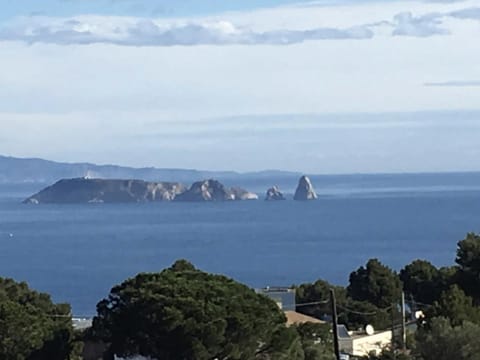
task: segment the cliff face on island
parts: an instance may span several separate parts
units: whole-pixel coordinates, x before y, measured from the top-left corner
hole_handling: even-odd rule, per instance
[[[114,203],[137,202],[162,201],[171,201],[179,194],[185,191],[185,186],[179,183],[161,182],[148,182],[140,180],[113,180],[95,179],[78,178],[74,179],[67,179],[61,180],[25,200],[24,203],[36,204],[43,203]]]
[[[24,203],[32,204],[49,203],[117,203],[140,202],[171,201],[197,202],[212,201],[253,200],[259,199],[257,195],[239,187],[229,189],[217,180],[207,180],[196,182],[188,189],[183,184],[175,182],[148,182],[140,180],[117,180],[76,178],[61,180],[25,200]]]
[[[259,199],[257,195],[249,192],[246,190],[238,187],[230,188],[225,187],[223,184],[216,180],[209,179],[193,183],[189,190],[179,195],[173,200],[187,202],[210,201],[223,201],[246,200],[254,200]]]
[[[248,191],[242,188],[238,187],[232,187],[231,190],[235,197],[235,200],[258,200],[258,195],[254,193]]]
[[[210,179],[210,180],[199,181],[192,184],[192,186],[186,191],[176,197],[175,201],[193,202],[204,201],[226,201],[235,200],[235,198],[231,191],[218,181]]]
[[[299,181],[294,197],[294,200],[306,201],[307,200],[315,200],[317,199],[317,195],[310,180],[307,176],[302,176]]]

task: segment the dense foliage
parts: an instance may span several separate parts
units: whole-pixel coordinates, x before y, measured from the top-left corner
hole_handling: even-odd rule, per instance
[[[358,270],[351,273],[349,286],[347,288],[348,295],[353,299],[359,301],[365,301],[380,308],[386,308],[399,299],[402,290],[402,286],[399,278],[396,273],[376,259],[372,259],[367,262],[365,267],[361,266]]]
[[[315,317],[329,319],[331,315],[331,306],[327,301],[329,297],[329,291],[332,287],[335,291],[337,302],[339,323],[345,324],[352,329],[362,328],[369,323],[380,329],[390,327],[392,323],[391,305],[399,300],[401,289],[401,283],[396,273],[382,264],[376,258],[368,261],[365,267],[361,267],[350,275],[350,285],[346,288],[332,285],[325,281],[319,280],[311,284],[303,284],[298,287],[296,292],[298,306],[296,311]],[[305,306],[301,304],[313,304]]]
[[[369,260],[366,265],[351,273],[348,288],[337,288],[340,322],[346,324],[351,328],[355,329],[369,323],[378,328],[390,328],[393,319],[399,319],[398,306],[401,291],[405,291],[407,302],[407,309],[411,312],[422,310],[425,316],[418,321],[419,329],[410,344],[408,353],[402,353],[394,348],[387,349],[380,355],[373,355],[367,358],[373,360],[403,359],[428,360],[457,359],[473,360],[480,359],[480,351],[477,339],[480,334],[480,236],[469,232],[466,238],[458,242],[456,260],[456,266],[438,268],[425,260],[416,260],[404,267],[398,274],[382,264],[376,259]],[[326,298],[331,285],[319,279],[316,283],[299,285],[297,293],[297,303],[314,303]],[[330,313],[329,305],[322,303],[303,307],[299,306],[297,311],[314,316],[328,317]]]
[[[472,297],[474,301],[477,305],[480,305],[480,236],[473,233],[468,233],[466,238],[458,243],[456,262],[459,267],[459,282],[466,294]]]
[[[430,320],[427,326],[419,329],[417,333],[417,348],[418,358],[422,360],[480,360],[480,326],[469,321],[465,321],[458,325],[453,325],[449,319],[441,317],[437,317]]]
[[[294,328],[285,327],[286,318],[275,302],[243,285],[223,276],[209,274],[198,270],[184,260],[159,273],[144,273],[126,281],[112,289],[108,297],[97,305],[98,315],[94,320],[94,332],[110,345],[110,352],[123,357],[138,355],[164,360],[173,359],[190,359],[194,360],[211,359],[304,359],[300,338]]]
[[[45,359],[54,360],[76,359],[78,352],[78,344],[75,344],[69,305],[52,303],[49,295],[33,291],[24,283],[18,283],[10,279],[0,278],[0,360],[41,360]]]
[[[335,359],[333,351],[333,336],[331,331],[331,327],[329,324],[307,323],[296,325],[296,329],[300,337],[305,360],[331,360]]]

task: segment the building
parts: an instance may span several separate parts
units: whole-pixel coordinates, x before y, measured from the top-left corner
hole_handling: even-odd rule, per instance
[[[392,339],[392,330],[380,331],[373,331],[373,327],[368,333],[365,331],[357,331],[359,332],[348,331],[344,325],[338,325],[339,344],[340,350],[342,353],[357,357],[361,357],[369,355],[370,353],[379,354],[382,350],[391,345]]]
[[[92,325],[93,319],[91,318],[72,318],[72,324],[74,329],[82,331],[87,329],[91,327]]]

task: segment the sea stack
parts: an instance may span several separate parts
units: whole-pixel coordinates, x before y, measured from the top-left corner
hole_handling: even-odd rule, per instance
[[[285,200],[285,199],[284,195],[280,191],[278,187],[279,186],[273,186],[273,187],[267,190],[266,196],[265,200],[268,201]]]
[[[307,176],[302,176],[299,180],[299,182],[294,196],[294,200],[304,201],[309,200],[315,200],[317,199],[317,195],[310,180]]]

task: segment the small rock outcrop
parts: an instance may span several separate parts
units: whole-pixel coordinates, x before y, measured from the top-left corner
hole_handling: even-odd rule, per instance
[[[231,191],[235,197],[235,200],[258,200],[258,195],[254,193],[248,191],[242,188],[238,187],[233,187],[232,186]]]
[[[279,189],[278,186],[273,186],[273,187],[267,190],[266,196],[265,200],[267,201],[284,200],[285,200],[285,198],[283,194]]]
[[[304,201],[309,200],[315,200],[317,199],[317,195],[310,180],[307,176],[302,176],[299,180],[299,182],[294,196],[294,200]]]
[[[211,179],[207,180],[196,182],[186,191],[179,195],[175,197],[174,201],[192,202],[215,201],[231,201],[235,200],[235,196],[233,192],[218,181],[216,180]]]
[[[148,182],[140,180],[114,180],[82,178],[77,178],[73,179],[64,179],[42,190],[38,193],[26,199],[24,203],[30,204],[51,203],[115,203],[138,202],[171,201],[179,194],[185,191],[185,186],[179,183],[163,182]]]

